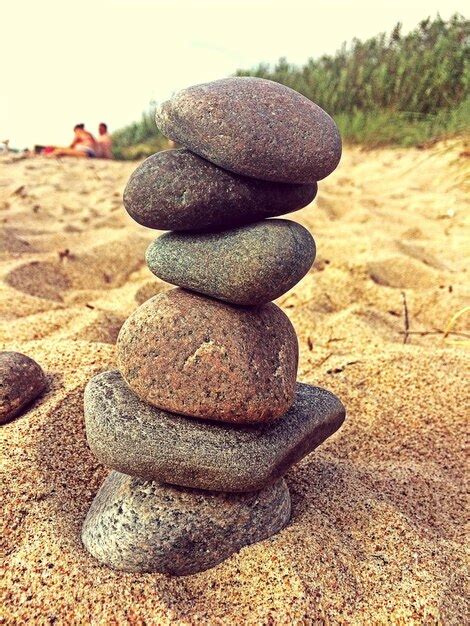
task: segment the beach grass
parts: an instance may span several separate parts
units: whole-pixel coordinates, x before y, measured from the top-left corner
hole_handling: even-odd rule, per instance
[[[470,21],[457,13],[447,21],[439,17],[425,19],[409,33],[402,34],[401,24],[397,24],[390,34],[383,33],[364,41],[355,39],[348,45],[344,44],[335,54],[309,60],[302,66],[295,65],[282,58],[273,66],[261,64],[254,68],[237,70],[236,75],[267,78],[286,85],[298,91],[325,109],[336,121],[345,142],[372,147],[391,145],[406,147],[427,145],[436,141],[470,133]],[[114,133],[115,157],[123,159],[137,159],[168,147],[168,142],[155,128],[152,104],[138,121]]]

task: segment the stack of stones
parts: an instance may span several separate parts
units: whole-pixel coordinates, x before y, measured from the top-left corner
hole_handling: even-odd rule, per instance
[[[160,107],[155,118],[163,134],[186,147],[154,154],[138,167],[130,179],[123,196],[126,209],[135,220],[151,229],[170,230],[152,242],[147,253],[147,265],[156,276],[178,287],[149,299],[129,317],[119,335],[117,349],[119,370],[101,373],[90,381],[85,392],[86,431],[90,448],[99,460],[112,469],[93,502],[83,527],[83,544],[100,562],[126,571],[190,574],[212,567],[246,545],[265,539],[284,528],[290,517],[290,495],[282,475],[339,428],[345,418],[344,406],[331,392],[297,382],[298,344],[293,325],[272,301],[294,286],[309,271],[315,256],[315,242],[305,227],[285,219],[267,219],[297,210],[311,202],[317,192],[317,181],[332,172],[341,157],[341,142],[335,123],[323,110],[293,90],[270,81],[253,78],[231,78],[185,89]]]

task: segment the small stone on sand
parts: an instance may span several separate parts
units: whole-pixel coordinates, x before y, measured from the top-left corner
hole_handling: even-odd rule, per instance
[[[4,423],[19,415],[27,406],[43,392],[46,387],[46,377],[41,367],[31,358],[21,353],[4,351],[6,352],[0,352],[0,423]]]

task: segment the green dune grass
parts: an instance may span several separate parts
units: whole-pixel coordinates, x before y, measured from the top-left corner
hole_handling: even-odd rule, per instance
[[[302,66],[293,65],[283,58],[274,66],[260,64],[257,68],[236,71],[238,76],[256,76],[270,79],[293,88],[318,104],[334,117],[346,142],[363,144],[371,147],[384,145],[415,146],[470,132],[470,21],[458,14],[446,21],[438,17],[424,20],[410,33],[403,35],[399,23],[389,35],[383,33],[365,41],[353,40],[351,44],[345,45],[333,55],[325,55],[317,59],[310,59]],[[153,114],[149,110],[140,121],[114,133],[117,158],[140,158],[168,146],[166,140],[155,128]]]

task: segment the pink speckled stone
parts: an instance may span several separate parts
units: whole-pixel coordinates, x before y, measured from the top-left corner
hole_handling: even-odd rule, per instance
[[[123,325],[117,341],[118,365],[125,380],[140,398],[160,408],[190,416],[234,423],[264,423],[272,421],[284,414],[294,401],[298,356],[298,342],[293,326],[285,314],[273,302],[254,308],[237,307],[178,288],[150,299],[135,311]]]

